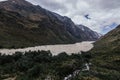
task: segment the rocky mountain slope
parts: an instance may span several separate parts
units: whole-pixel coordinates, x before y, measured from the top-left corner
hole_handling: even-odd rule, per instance
[[[1,48],[3,47],[12,48],[32,46],[34,46],[46,44],[58,44],[73,43],[83,41],[91,41],[96,40],[100,37],[97,35],[96,35],[97,33],[91,30],[90,32],[88,28],[84,28],[87,30],[85,31],[84,31],[79,27],[74,24],[71,19],[65,16],[62,16],[53,12],[47,10],[42,8],[42,7],[34,5],[24,0],[10,0],[6,1],[0,2],[0,31],[1,29],[0,36],[0,44]]]
[[[102,34],[96,32],[83,25],[75,25],[84,32],[83,33],[83,34],[81,35],[86,36],[90,38],[90,40],[95,39],[96,39],[96,40],[102,36]],[[89,39],[88,38],[88,40],[89,40]]]

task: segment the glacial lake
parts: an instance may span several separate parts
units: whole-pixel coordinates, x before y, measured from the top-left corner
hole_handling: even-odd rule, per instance
[[[43,50],[47,51],[50,50],[53,55],[56,55],[60,53],[65,52],[69,54],[73,53],[77,53],[81,51],[85,51],[85,52],[90,50],[94,47],[93,46],[94,41],[86,41],[82,42],[73,44],[66,44],[52,45],[45,45],[41,46],[31,47],[20,49],[0,49],[0,53],[5,54],[9,54],[10,55],[16,52],[24,52],[22,53],[30,51],[36,51],[41,50],[39,51]]]

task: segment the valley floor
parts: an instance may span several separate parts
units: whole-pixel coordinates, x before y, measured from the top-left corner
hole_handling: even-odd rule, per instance
[[[15,53],[16,52],[24,52],[22,53],[30,51],[36,51],[40,50],[41,52],[41,50],[48,51],[52,51],[50,52],[54,55],[56,55],[60,53],[65,52],[69,54],[73,53],[77,53],[81,51],[86,51],[84,52],[88,51],[93,48],[93,44],[91,44],[95,41],[84,41],[84,42],[72,44],[67,44],[63,45],[65,44],[57,45],[47,45],[41,46],[31,47],[20,49],[0,49],[0,53],[11,54]]]

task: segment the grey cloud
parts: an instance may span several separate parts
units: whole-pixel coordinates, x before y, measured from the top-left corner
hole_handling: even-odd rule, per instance
[[[8,1],[6,0],[0,0],[1,1]]]
[[[41,0],[40,3],[42,5],[45,7],[46,7],[53,10],[62,9],[66,8],[62,5],[58,3],[56,3],[52,1],[48,0],[49,1]]]
[[[33,3],[37,4],[47,9],[55,11],[58,10],[62,10],[63,8],[63,12],[68,10],[66,8],[64,5],[54,1],[55,0],[27,0]]]
[[[100,2],[103,8],[113,9],[118,8],[120,8],[120,0],[108,0],[110,1],[105,0],[101,0],[101,2]]]
[[[120,0],[84,0],[89,3],[87,4],[92,4],[90,5],[96,8],[106,10],[110,10],[118,8],[120,8]]]

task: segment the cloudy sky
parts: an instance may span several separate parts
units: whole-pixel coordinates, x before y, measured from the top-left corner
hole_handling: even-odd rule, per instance
[[[28,1],[34,3],[32,4],[40,5],[42,7],[54,12],[61,14],[63,16],[67,16],[71,18],[76,24],[82,24],[100,33],[104,34],[116,27],[119,23],[120,25],[120,0],[26,0]]]

